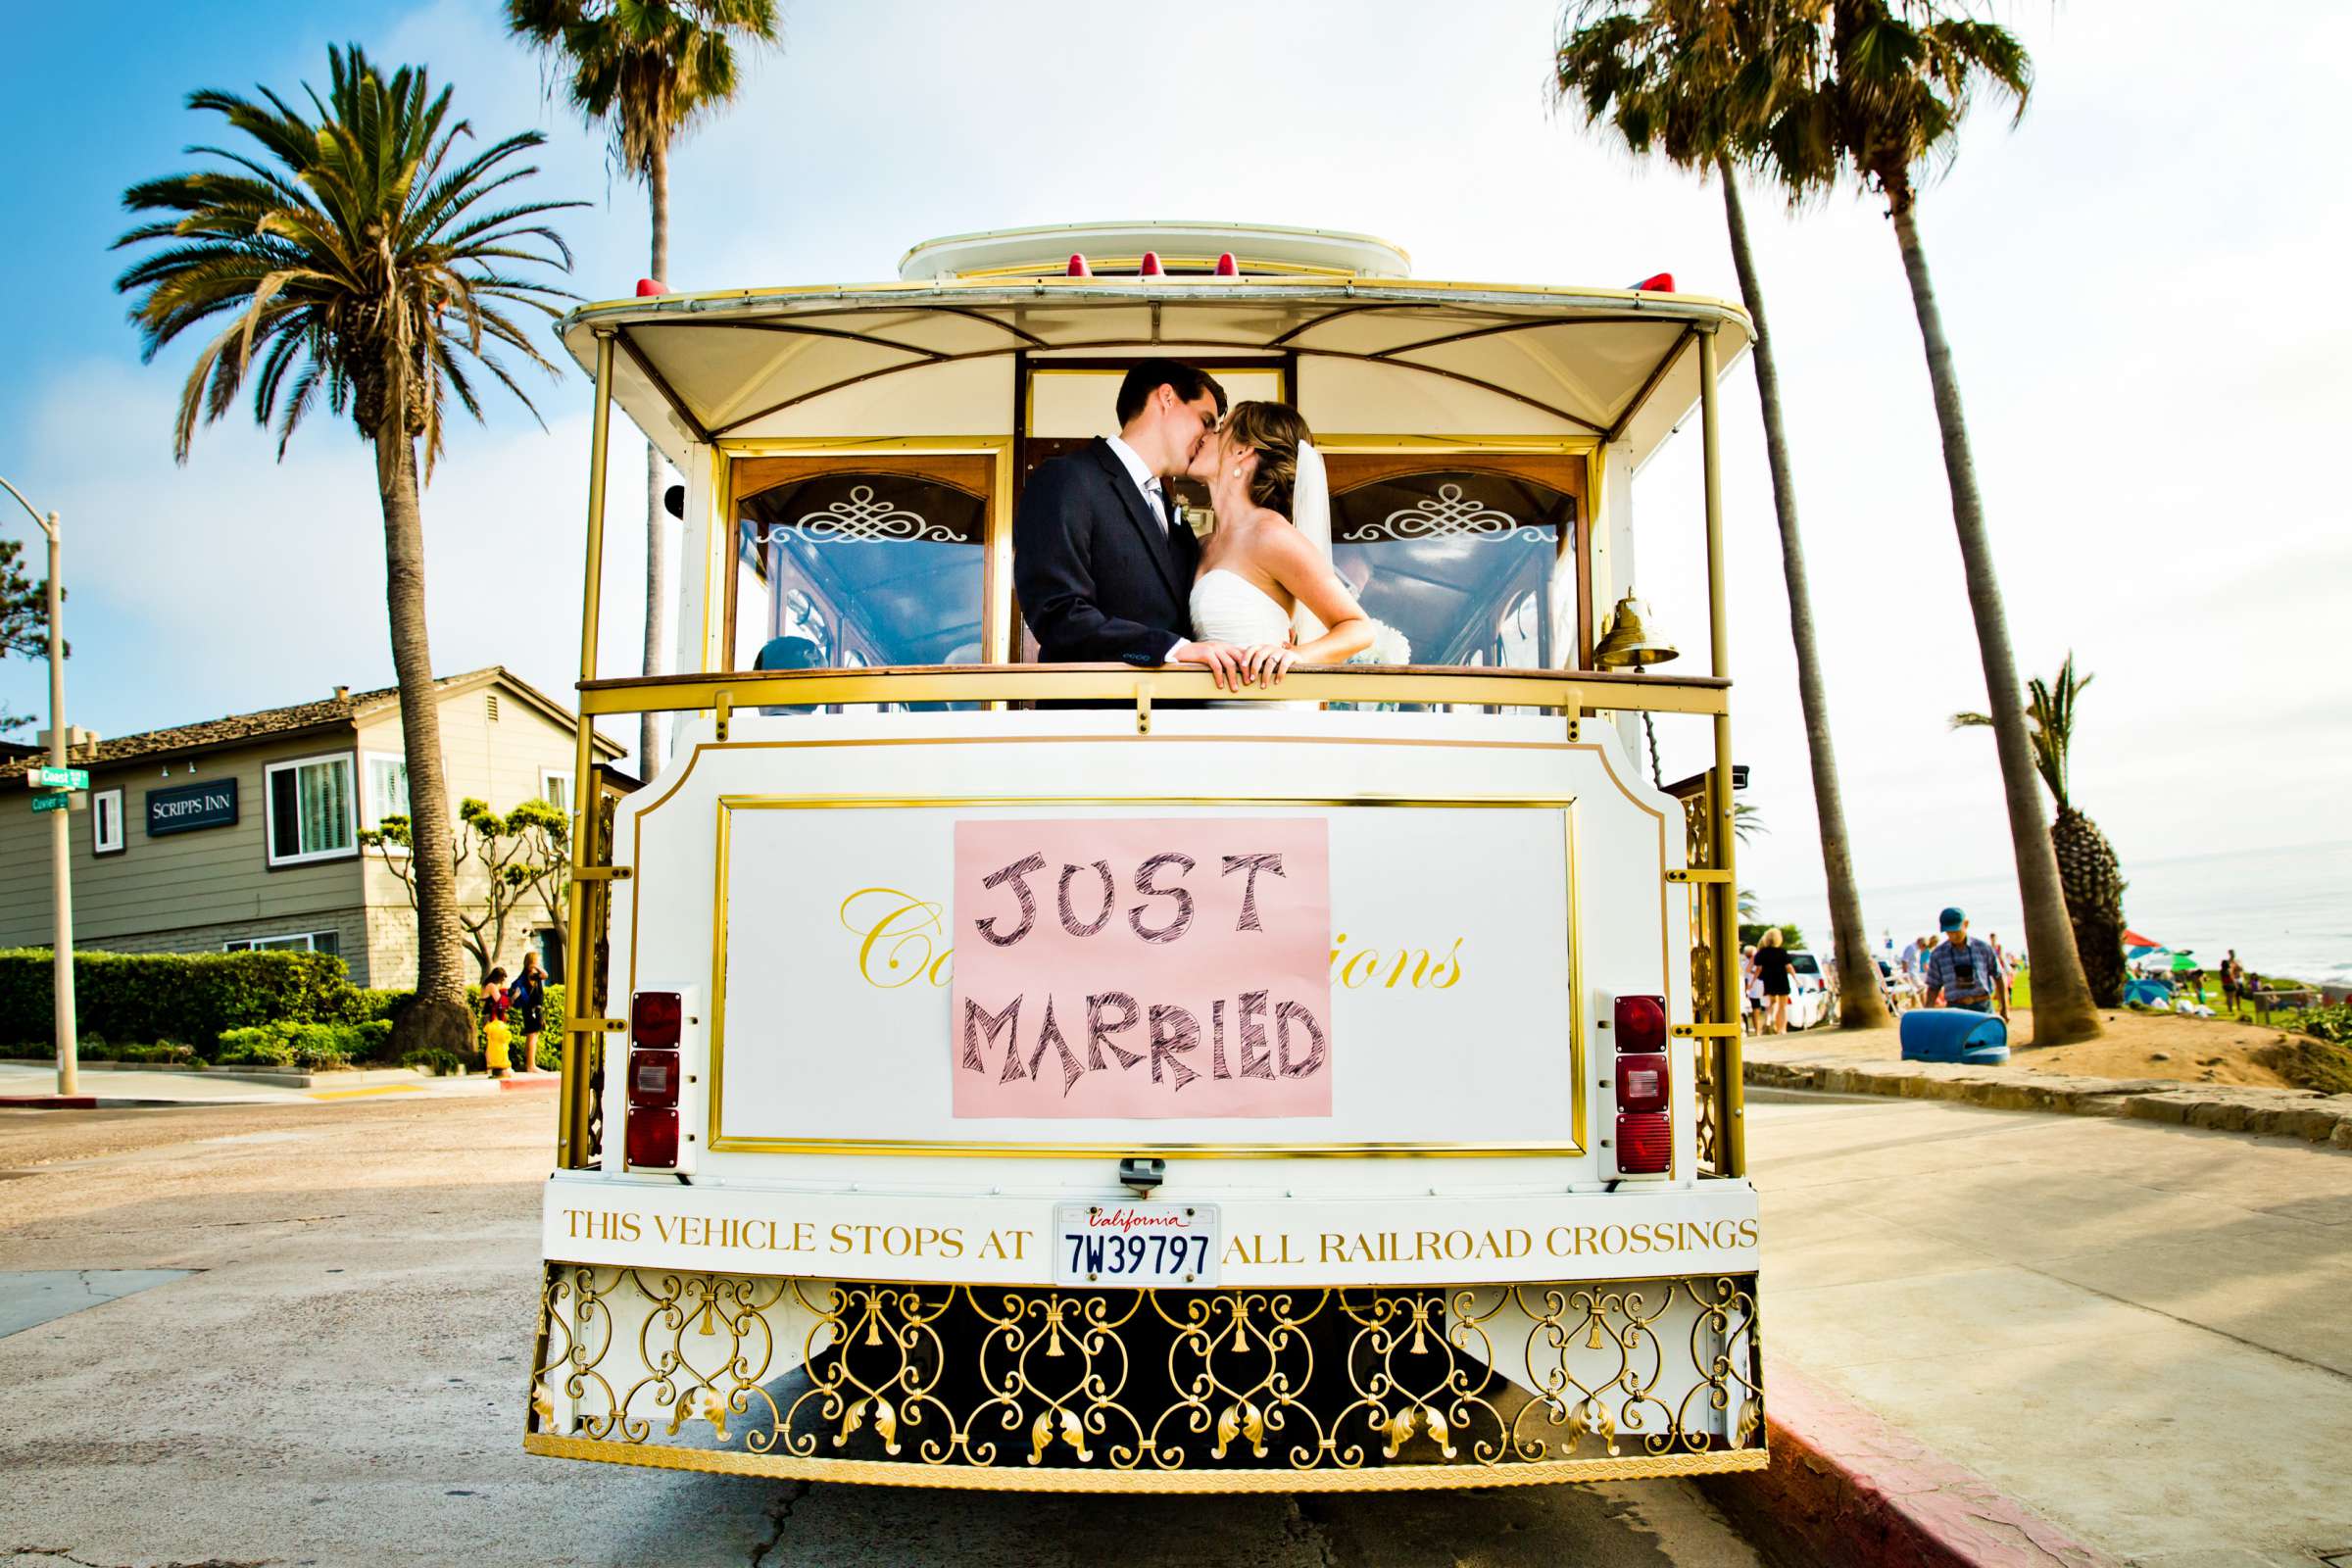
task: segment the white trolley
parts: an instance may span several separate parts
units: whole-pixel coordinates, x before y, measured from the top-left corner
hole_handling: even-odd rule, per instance
[[[557,1457],[830,1480],[1095,1492],[1466,1486],[1743,1470],[1764,1464],[1756,1195],[1743,1174],[1737,989],[1715,983],[1735,941],[1715,383],[1750,331],[1736,306],[1671,292],[1421,282],[1396,248],[1355,234],[1140,222],[987,233],[917,246],[894,282],[648,296],[579,309],[559,329],[596,382],[578,750],[586,780],[592,716],[676,714],[668,765],[625,797],[583,791],[570,907],[559,1167],[550,1178],[526,1446]],[[1152,355],[1206,368],[1232,395],[1295,402],[1328,457],[1337,564],[1404,662],[1304,671],[1236,702],[1198,671],[1036,663],[1012,596],[1010,526],[1023,474],[1109,426],[1117,374]],[[1696,404],[1706,470],[1705,532],[1713,673],[1700,679],[1604,667],[1635,555],[1632,478]],[[684,475],[675,675],[602,679],[595,666],[610,414],[616,404]],[[1646,718],[1713,724],[1713,768],[1661,789],[1635,745]],[[1646,578],[1647,598],[1695,617],[1699,594]]]

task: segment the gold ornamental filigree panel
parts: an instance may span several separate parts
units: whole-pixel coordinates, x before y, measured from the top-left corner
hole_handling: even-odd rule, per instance
[[[1416,1288],[1306,1288],[1217,1291],[1068,1290],[759,1278],[555,1263],[544,1283],[525,1446],[537,1452],[672,1467],[907,1484],[1059,1490],[1241,1490],[1479,1485],[1761,1468],[1766,1456],[1754,1276]]]

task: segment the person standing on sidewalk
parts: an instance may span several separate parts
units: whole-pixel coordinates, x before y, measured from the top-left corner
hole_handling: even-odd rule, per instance
[[[525,1074],[535,1072],[545,1026],[546,978],[537,951],[529,950],[524,953],[521,970],[508,990],[508,997],[514,1010],[519,1031],[523,1037],[523,1051],[515,1071]]]
[[[2007,990],[1999,957],[1988,943],[1968,937],[1965,912],[1956,906],[1943,908],[1939,923],[1945,939],[1926,961],[1924,977],[1928,1005],[1955,1007],[1984,1012],[1996,1009],[2005,1022],[2008,1017]]]
[[[1765,1032],[1776,1035],[1787,1033],[1787,1015],[1790,990],[1789,974],[1790,962],[1781,930],[1777,926],[1766,928],[1760,937],[1754,960],[1767,1009]]]

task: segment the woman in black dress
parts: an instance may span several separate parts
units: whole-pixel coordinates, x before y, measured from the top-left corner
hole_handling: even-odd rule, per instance
[[[527,1073],[537,1068],[541,1041],[545,1026],[545,1001],[546,979],[537,952],[526,950],[521,970],[508,994],[517,1012],[524,1045],[517,1065],[519,1071]]]
[[[1767,1007],[1767,1033],[1786,1034],[1788,1005],[1790,993],[1789,970],[1789,956],[1785,947],[1783,935],[1779,927],[1769,927],[1762,933],[1755,955],[1755,961],[1762,984]]]

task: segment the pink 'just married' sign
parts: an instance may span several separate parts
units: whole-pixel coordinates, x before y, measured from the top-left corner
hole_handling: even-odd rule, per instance
[[[1333,1049],[1328,972],[1330,924],[1328,823],[1318,818],[1204,818],[962,821],[956,825],[953,904],[955,959],[950,1053],[956,1117],[1321,1117],[1332,1114]]]

